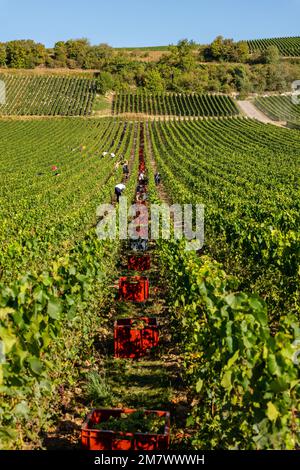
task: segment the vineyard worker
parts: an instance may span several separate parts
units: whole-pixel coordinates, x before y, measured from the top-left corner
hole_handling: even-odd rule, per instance
[[[103,152],[102,155],[103,158],[107,156],[108,154],[108,152]]]
[[[51,168],[53,176],[59,176],[60,174],[60,172],[57,166],[52,166]]]
[[[53,172],[53,176],[60,176],[60,173],[58,169],[56,172]]]
[[[155,177],[155,183],[157,187],[159,185],[161,181],[161,177],[159,173],[156,173],[154,179]]]
[[[128,161],[126,161],[123,165],[123,174],[125,175],[126,179],[128,179],[129,171],[128,165]]]
[[[126,188],[126,186],[124,184],[120,183],[115,186],[115,194],[117,198],[117,203],[119,203],[120,196],[121,196],[123,192]]]
[[[145,180],[145,176],[143,172],[142,171],[139,175],[139,182],[143,182]]]
[[[111,153],[111,158],[115,158],[117,156],[113,153]]]

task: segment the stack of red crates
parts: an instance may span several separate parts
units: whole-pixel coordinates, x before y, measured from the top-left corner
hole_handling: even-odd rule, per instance
[[[114,450],[127,451],[163,451],[168,449],[170,444],[170,413],[165,411],[144,411],[145,415],[153,414],[164,419],[164,428],[162,434],[114,431],[105,429],[105,422],[112,417],[121,419],[121,415],[135,413],[135,409],[93,409],[86,419],[81,430],[81,439],[83,448],[87,450],[98,451]],[[157,319],[145,317],[143,318],[132,318],[120,319],[115,322],[114,333],[115,358],[137,359],[147,355],[152,349],[158,346],[159,340],[159,333]],[[147,277],[141,276],[124,277],[119,278],[119,298],[123,300],[142,303],[149,299],[149,281]],[[128,260],[128,270],[141,272],[149,270],[151,266],[151,260],[149,255],[129,255]],[[136,200],[139,205],[146,205],[147,181],[141,181],[137,189]],[[141,147],[139,153],[139,172],[144,174],[146,169],[144,157],[143,144],[144,140],[143,133],[141,129]],[[140,221],[141,227],[148,223],[148,218],[140,215]],[[147,246],[147,239],[144,248]]]

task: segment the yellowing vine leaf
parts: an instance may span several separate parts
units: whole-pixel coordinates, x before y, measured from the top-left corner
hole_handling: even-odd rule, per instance
[[[279,415],[279,413],[276,407],[272,402],[268,402],[267,407],[267,414],[268,418],[272,421],[276,421]]]

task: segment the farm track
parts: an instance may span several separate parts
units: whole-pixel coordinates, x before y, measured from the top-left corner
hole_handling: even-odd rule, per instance
[[[138,120],[138,119],[154,121],[157,120],[171,121],[172,120],[180,121],[191,120],[201,120],[205,119],[201,116],[189,116],[167,115],[154,115],[143,113],[118,113],[120,114],[103,115],[100,117],[108,117],[123,118],[127,120]],[[220,117],[211,117],[211,119],[217,119]]]
[[[37,115],[28,116],[16,115],[0,115],[0,121],[6,121],[10,120],[15,121],[47,120],[64,119],[78,119],[78,118],[87,120],[96,119],[110,118],[119,119],[123,119],[127,121],[131,121],[148,120],[153,121],[158,120],[171,121],[200,120],[204,120],[205,118],[201,116],[187,116],[165,115],[154,115],[142,113],[127,113],[115,114],[109,113],[95,112],[94,114],[87,116],[59,116]],[[215,117],[213,116],[208,119],[220,119],[220,117]]]

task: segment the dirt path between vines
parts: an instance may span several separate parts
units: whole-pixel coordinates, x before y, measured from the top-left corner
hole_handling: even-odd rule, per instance
[[[158,171],[156,162],[154,157],[152,148],[151,143],[149,128],[148,123],[146,125],[146,133],[148,146],[148,150],[150,159],[150,163],[154,174]],[[163,185],[163,183],[161,183],[157,186],[157,190],[160,200],[163,202],[169,205],[173,204],[172,203],[169,196],[166,191]]]
[[[154,115],[143,113],[131,113],[117,113],[116,114],[108,113],[99,115],[95,114],[90,116],[96,118],[102,118],[106,117],[123,118],[127,120],[151,120],[149,121],[158,120],[164,120],[168,121],[170,120],[183,121],[187,119],[192,120],[202,120],[205,118],[201,116],[189,116],[167,115]],[[211,117],[212,120],[215,117]]]
[[[286,122],[273,121],[256,107],[253,102],[247,100],[243,100],[241,101],[237,101],[237,103],[242,113],[250,118],[255,119],[265,124],[271,124],[280,127],[284,127],[286,126]]]
[[[147,253],[151,258],[151,269],[143,274],[149,279],[150,297],[143,303],[133,303],[116,298],[110,303],[99,308],[99,329],[93,332],[94,342],[94,353],[89,361],[84,364],[76,384],[66,389],[62,387],[59,391],[61,408],[53,425],[44,436],[43,447],[49,450],[69,450],[81,448],[80,432],[85,416],[94,408],[126,408],[169,411],[171,415],[171,449],[185,449],[191,433],[186,427],[186,419],[191,410],[192,405],[188,395],[188,390],[183,379],[183,358],[172,336],[169,313],[166,303],[168,287],[160,274],[158,255],[155,242],[150,241]],[[146,356],[139,359],[119,359],[114,357],[114,324],[117,319],[128,318],[146,318],[144,317],[157,318],[160,328],[160,344]],[[123,276],[130,276],[137,273],[128,270],[128,254],[132,255],[129,242],[124,241],[120,259],[116,261],[115,284],[118,285],[118,279]],[[91,371],[99,378],[101,385],[93,388],[93,394],[87,392],[87,387],[91,385],[88,378]],[[146,139],[142,133],[143,126],[138,124],[137,129],[141,133],[139,155],[143,155],[143,143],[149,136],[147,128]],[[160,192],[163,201],[168,201],[165,191],[161,185]],[[136,155],[137,135],[136,132],[132,155]],[[151,151],[151,166],[156,169],[154,157]]]

